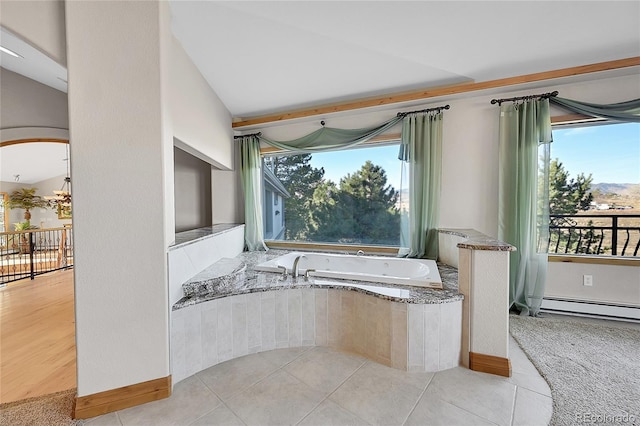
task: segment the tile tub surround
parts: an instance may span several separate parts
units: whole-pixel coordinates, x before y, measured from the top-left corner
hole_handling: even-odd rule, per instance
[[[176,383],[200,371],[222,362],[245,355],[274,349],[304,346],[329,346],[359,354],[382,364],[403,370],[418,371],[439,371],[457,366],[460,359],[462,297],[457,292],[456,269],[439,264],[445,290],[410,288],[408,298],[399,298],[356,287],[363,282],[351,283],[354,287],[322,279],[320,284],[310,280],[286,278],[274,273],[256,273],[251,266],[268,259],[282,255],[283,251],[270,250],[269,252],[243,253],[237,258],[246,261],[245,281],[237,280],[237,288],[224,287],[220,294],[195,295],[190,298],[184,298],[174,305],[171,318],[171,350],[172,380]]]

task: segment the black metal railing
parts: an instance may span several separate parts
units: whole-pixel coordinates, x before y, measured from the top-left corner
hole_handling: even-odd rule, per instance
[[[640,251],[640,215],[626,214],[580,214],[578,215],[550,215],[550,219],[548,243],[548,254],[578,254],[637,257]]]
[[[73,242],[71,226],[62,228],[38,229],[23,231],[6,232],[0,233],[0,286],[10,282],[28,278],[33,279],[38,275],[57,270],[66,269],[73,266]]]

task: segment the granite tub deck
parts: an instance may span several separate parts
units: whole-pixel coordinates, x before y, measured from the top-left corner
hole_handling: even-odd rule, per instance
[[[174,305],[171,315],[171,349],[172,379],[176,383],[200,371],[227,360],[253,353],[280,348],[304,346],[328,346],[356,353],[390,367],[411,371],[439,371],[458,366],[460,362],[462,307],[463,296],[457,292],[457,269],[443,264],[438,265],[443,284],[442,290],[310,277],[308,281],[279,274],[254,271],[252,266],[288,253],[280,250],[245,253],[231,259],[222,259],[183,285],[185,296]]]

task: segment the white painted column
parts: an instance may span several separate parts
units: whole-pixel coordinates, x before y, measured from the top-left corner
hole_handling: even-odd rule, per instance
[[[462,365],[475,370],[510,376],[509,341],[509,251],[476,250],[462,247],[459,250],[459,292],[464,295],[462,318],[462,350],[461,359]]]
[[[168,7],[165,2],[100,2],[66,1],[66,28],[69,81],[69,110],[74,208],[76,324],[78,391],[79,397],[169,376],[169,339],[166,258],[167,235],[172,226],[169,210],[165,208],[165,196],[170,193],[166,171],[172,169],[172,158],[167,158],[172,143],[165,101],[166,91],[166,41],[170,34]]]

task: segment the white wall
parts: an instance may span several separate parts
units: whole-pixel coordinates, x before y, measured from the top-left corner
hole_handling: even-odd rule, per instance
[[[231,115],[188,56],[178,41],[172,37],[171,44],[171,53],[168,63],[171,78],[168,90],[171,97],[170,110],[175,146],[196,157],[212,165],[212,223],[242,223],[244,218],[243,213],[241,187],[237,170],[236,152],[231,125]],[[165,197],[172,211],[174,210],[173,190]]]
[[[164,41],[170,33],[168,6],[165,2],[72,2],[66,2],[67,57],[69,77],[69,107],[74,205],[76,327],[78,391],[80,397],[133,384],[169,376],[168,307],[165,228],[165,169],[174,167],[171,155],[165,155],[173,146],[172,136],[166,133],[168,95],[163,80],[169,76],[161,69]]]
[[[171,81],[170,104],[174,137],[194,149],[197,153],[187,151],[220,169],[229,170],[234,168],[233,141],[233,133],[231,129],[231,115],[190,59],[177,40],[174,37],[171,64]]]
[[[640,266],[624,266],[576,263],[550,262],[548,268],[548,278],[544,297],[604,303],[619,305],[640,307]],[[583,286],[583,275],[593,275],[593,286]]]
[[[0,1],[1,25],[42,51],[61,65],[66,65],[65,26],[64,2],[60,0],[48,0],[44,1]]]
[[[0,67],[0,99],[2,99],[2,107],[0,111],[0,129],[22,127],[47,127],[68,129],[68,119],[67,95],[64,93],[6,69]],[[38,137],[26,135],[23,137]],[[6,2],[2,2],[3,7]]]

